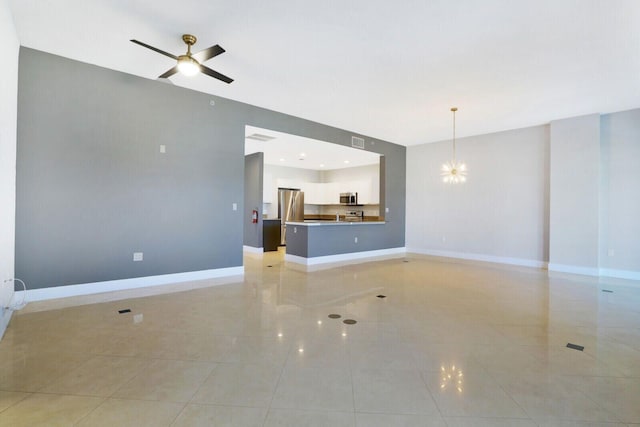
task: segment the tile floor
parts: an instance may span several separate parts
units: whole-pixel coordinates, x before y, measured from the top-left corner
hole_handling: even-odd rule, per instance
[[[34,303],[15,315],[0,345],[0,426],[9,426],[437,426],[625,426],[640,423],[640,286],[639,282],[566,275],[551,275],[544,271],[476,263],[461,263],[419,256],[342,266],[305,273],[284,263],[281,253],[268,253],[262,258],[246,257],[244,281],[181,292],[46,310],[48,303]],[[584,346],[584,352],[565,347],[568,342]],[[343,319],[358,320],[356,325],[344,325]],[[329,319],[328,314],[341,314],[341,319]],[[122,308],[130,308],[132,313],[118,314]]]

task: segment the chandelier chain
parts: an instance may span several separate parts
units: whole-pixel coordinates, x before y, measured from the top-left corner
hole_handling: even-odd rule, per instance
[[[453,162],[455,165],[456,161],[456,136],[455,132],[456,128],[455,123],[455,117],[457,108],[452,108],[453,116]]]

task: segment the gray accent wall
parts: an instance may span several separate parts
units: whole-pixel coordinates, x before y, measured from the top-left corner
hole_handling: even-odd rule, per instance
[[[388,224],[379,230],[378,238],[390,247],[404,247],[405,220],[405,147],[273,111],[79,62],[26,48],[20,48],[18,107],[17,194],[15,272],[32,288],[38,288],[241,266],[245,216],[254,208],[244,204],[244,131],[246,124],[349,146],[352,135],[365,138],[367,150],[386,155],[386,176],[385,189]],[[144,252],[143,262],[133,262],[133,252]],[[160,145],[165,145],[166,153],[160,153]],[[231,209],[236,202],[239,210]]]
[[[245,156],[244,175],[244,204],[246,207],[243,217],[244,245],[259,248],[263,248],[263,234],[262,209],[264,169],[264,153],[258,152]],[[252,213],[255,208],[258,213],[258,223],[252,223]]]

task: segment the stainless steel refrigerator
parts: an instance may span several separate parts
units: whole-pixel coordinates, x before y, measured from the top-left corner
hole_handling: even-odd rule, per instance
[[[294,189],[278,188],[278,215],[281,221],[281,245],[286,245],[286,222],[291,221],[304,221],[304,194],[301,190]]]

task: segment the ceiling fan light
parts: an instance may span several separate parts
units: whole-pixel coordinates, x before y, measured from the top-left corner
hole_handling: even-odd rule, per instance
[[[196,60],[189,56],[184,55],[179,57],[178,62],[178,69],[183,75],[188,76],[193,76],[199,72],[200,68],[199,64]]]

